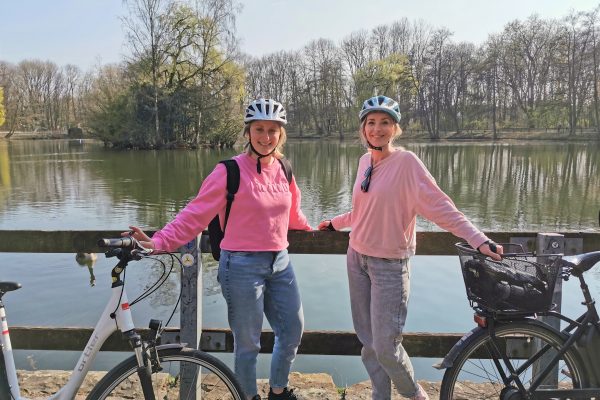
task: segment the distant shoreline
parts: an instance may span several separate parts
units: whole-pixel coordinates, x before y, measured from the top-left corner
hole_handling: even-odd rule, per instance
[[[564,141],[568,142],[575,141],[600,141],[600,133],[589,130],[582,132],[578,131],[576,135],[571,136],[567,132],[563,131],[559,133],[555,130],[525,130],[509,129],[511,130],[498,131],[496,141],[534,141],[538,140],[547,141]],[[459,134],[455,132],[441,132],[439,139],[432,140],[426,131],[414,131],[406,130],[400,137],[396,138],[396,142],[412,141],[427,142],[439,142],[494,141],[492,132],[488,130],[482,131],[462,132]],[[310,134],[300,136],[292,132],[288,132],[288,140],[313,140],[342,141],[358,140],[358,132],[350,134],[344,134],[341,139],[339,133],[330,134],[329,136],[321,136]]]
[[[572,136],[565,132],[558,133],[556,130],[551,131],[541,130],[532,130],[530,131],[499,131],[495,141],[503,142],[522,141],[551,141],[574,142],[596,142],[600,141],[600,133],[587,130]],[[398,143],[409,141],[427,142],[431,143],[444,142],[489,142],[494,141],[491,131],[465,132],[458,134],[454,132],[450,133],[445,132],[441,134],[439,139],[433,140],[430,138],[428,133],[422,131],[416,132],[407,131],[395,140]],[[71,137],[64,133],[54,132],[15,132],[10,138],[6,138],[7,132],[0,131],[0,140],[53,140],[57,139],[68,140],[101,140],[91,137]],[[333,142],[337,141],[346,142],[354,141],[358,143],[358,133],[347,133],[340,137],[339,133],[333,133],[327,136],[312,134],[305,134],[301,136],[292,132],[288,132],[288,141],[324,141]]]

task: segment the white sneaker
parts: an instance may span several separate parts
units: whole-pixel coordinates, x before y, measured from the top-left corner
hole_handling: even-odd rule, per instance
[[[421,386],[422,385],[417,384],[418,390],[416,394],[412,398],[412,400],[430,400],[428,395],[425,391]]]

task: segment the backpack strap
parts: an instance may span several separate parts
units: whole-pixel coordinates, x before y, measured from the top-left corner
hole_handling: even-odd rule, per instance
[[[230,159],[226,160],[218,161],[226,166],[227,173],[227,183],[226,187],[227,191],[227,200],[225,216],[223,230],[225,233],[225,228],[227,224],[231,208],[232,203],[239,188],[240,180],[240,172],[239,167],[237,163],[234,159]]]
[[[287,179],[288,183],[291,184],[292,180],[293,173],[292,172],[292,168],[291,164],[287,158],[280,158],[282,159],[278,159],[283,169]]]

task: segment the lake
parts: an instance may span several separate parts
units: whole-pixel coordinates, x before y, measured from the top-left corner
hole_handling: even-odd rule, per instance
[[[131,222],[149,229],[158,229],[171,219],[197,192],[204,177],[212,171],[216,162],[236,154],[237,150],[115,151],[91,141],[0,141],[0,229],[81,230],[124,230]],[[473,222],[484,231],[598,231],[598,209],[600,205],[600,147],[598,143],[565,143],[540,141],[500,143],[400,143],[421,158],[441,187]],[[93,268],[79,267],[73,254],[30,254],[0,253],[0,279],[20,281],[24,288],[5,297],[9,322],[13,325],[92,326],[108,297],[109,274],[112,263],[101,255]],[[311,225],[349,209],[358,158],[365,152],[357,143],[340,142],[294,141],[286,145],[286,155],[292,162],[296,179],[302,191],[302,207]],[[412,261],[411,297],[406,331],[463,332],[472,328],[472,312],[466,299],[457,257],[436,257],[416,256]],[[344,255],[292,255],[303,298],[307,329],[352,330]],[[358,357],[299,356],[293,369],[305,372],[328,372],[340,387],[368,378]],[[168,318],[178,295],[178,280],[173,276],[160,292],[136,306],[134,315],[137,326],[146,326],[150,317]],[[225,306],[216,283],[214,263],[209,263],[205,274],[204,327],[227,327]],[[18,368],[71,368],[78,355],[65,352],[17,351]],[[156,263],[144,262],[128,268],[128,291],[132,299],[157,279],[161,269]],[[573,317],[580,309],[576,283],[570,281],[565,284],[564,311]],[[414,359],[418,379],[441,379],[441,374],[432,368],[433,359]],[[97,360],[96,369],[108,368],[118,355],[107,354]],[[590,285],[594,293],[600,293],[600,273],[594,269]],[[269,357],[260,355],[259,374],[266,377]],[[437,230],[437,226],[425,220],[418,220],[418,230]],[[230,364],[231,355],[219,355]],[[97,286],[90,286],[91,273]]]

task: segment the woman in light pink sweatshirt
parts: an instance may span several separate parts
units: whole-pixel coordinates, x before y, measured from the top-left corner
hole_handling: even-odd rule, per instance
[[[450,198],[439,188],[427,169],[414,153],[392,145],[393,138],[401,134],[399,104],[386,96],[376,96],[365,101],[359,114],[361,140],[369,150],[359,161],[357,177],[353,190],[351,211],[321,222],[319,230],[336,230],[351,227],[347,261],[352,316],[355,330],[363,346],[361,357],[372,381],[372,400],[386,400],[391,398],[391,381],[395,384],[397,391],[404,396],[417,400],[428,400],[428,395],[416,381],[410,360],[401,344],[409,294],[409,258],[416,253],[416,216],[420,215],[467,241],[471,246],[496,259],[500,258],[502,248],[492,242],[469,221],[455,206]]]
[[[228,319],[234,338],[235,372],[249,399],[259,400],[256,378],[256,365],[264,314],[272,327],[275,337],[271,366],[269,399],[298,399],[288,387],[288,376],[302,336],[304,320],[298,285],[287,251],[288,244],[287,237],[288,230],[312,230],[300,208],[301,195],[294,178],[289,183],[279,159],[283,158],[282,149],[286,136],[284,126],[287,122],[285,108],[273,99],[258,99],[246,108],[244,136],[248,138],[247,151],[233,158],[240,168],[240,185],[232,204],[221,246],[218,277],[228,309]],[[204,180],[197,196],[169,223],[150,238],[137,227],[131,227],[135,236],[145,247],[159,250],[172,251],[191,240],[204,230],[215,215],[219,214],[220,221],[224,221],[227,194],[226,187],[227,172],[224,165],[218,164],[211,174]]]

